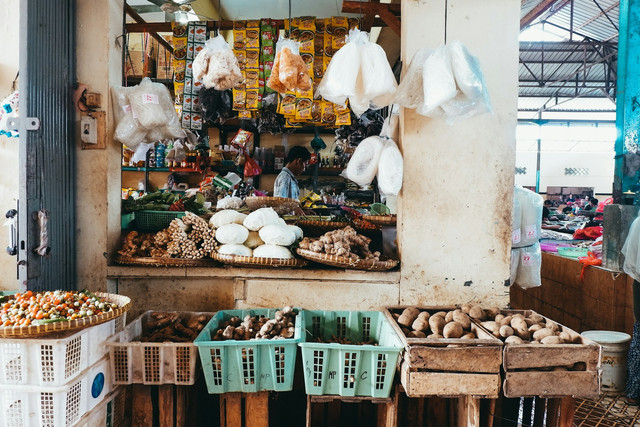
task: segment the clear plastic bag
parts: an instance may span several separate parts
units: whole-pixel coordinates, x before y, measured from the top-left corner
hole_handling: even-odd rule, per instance
[[[203,82],[204,88],[213,88],[221,91],[233,88],[238,83],[243,79],[241,71],[236,57],[232,50],[223,37],[220,35],[206,41],[205,46],[195,58],[192,67],[194,78]]]
[[[424,101],[423,76],[423,68],[427,58],[433,53],[433,49],[424,48],[419,50],[415,53],[405,74],[401,80],[395,95],[395,102],[401,106],[407,108],[416,109],[423,105]]]
[[[133,89],[129,87],[112,87],[112,94],[114,109],[114,116],[116,124],[116,128],[114,134],[115,139],[134,150],[138,147],[140,143],[144,142],[147,130],[141,127],[137,120],[134,118],[128,98],[128,93]]]
[[[377,180],[378,178],[378,187],[381,193],[385,195],[398,195],[402,187],[403,177],[403,157],[396,144],[393,140],[387,139],[381,152],[378,167]]]
[[[510,285],[513,285],[515,283],[517,276],[518,267],[520,259],[520,249],[516,248],[512,248],[514,249],[511,249],[510,272]]]
[[[640,212],[638,216],[633,222],[630,227],[626,240],[621,251],[625,258],[623,266],[623,271],[637,281],[640,281],[640,252],[639,248],[640,244]]]
[[[540,237],[540,233],[542,220],[543,200],[542,196],[536,193],[519,186],[515,187],[515,197],[517,197],[520,203],[522,212],[521,219],[521,238],[520,243],[511,245],[514,247],[524,247],[537,243]]]
[[[535,244],[525,247],[519,249],[519,258],[518,269],[515,283],[522,288],[525,289],[541,286],[541,251],[540,244],[536,242]]]
[[[310,90],[312,81],[306,64],[299,54],[299,43],[290,39],[280,38],[277,43],[276,48],[276,56],[273,67],[267,86],[276,91],[282,93],[288,90],[294,90],[298,89],[302,91]]]
[[[520,200],[517,195],[517,191],[514,187],[513,207],[512,214],[512,246],[515,247],[520,244],[522,237],[521,233],[522,215],[522,208]]]
[[[343,172],[343,176],[363,187],[371,184],[377,172],[381,153],[384,145],[382,139],[376,135],[363,140],[357,147],[346,168]]]
[[[355,96],[358,84],[358,79],[360,75],[360,65],[361,59],[359,47],[368,42],[368,38],[367,33],[355,29],[350,31],[347,43],[335,53],[331,60],[322,80],[318,87],[317,92],[326,100],[339,105],[346,106],[346,100],[350,97],[351,108],[353,109],[354,99],[351,98]],[[355,100],[356,107],[360,110],[364,107],[361,102]],[[368,108],[368,101],[367,106],[363,112]]]
[[[364,88],[364,99],[370,101],[372,108],[377,109],[385,107],[392,103],[396,93],[398,85],[384,50],[381,46],[375,43],[369,42],[360,47],[361,61],[360,69],[362,81]]]
[[[454,41],[447,44],[447,47],[453,72],[458,88],[467,99],[467,105],[463,114],[461,114],[467,117],[486,112],[491,111],[491,105],[483,73],[480,67],[478,59],[470,54],[465,46],[460,41]]]
[[[164,85],[152,82],[149,78],[144,78],[139,85],[132,87],[128,95],[129,101],[134,115],[137,119],[141,126],[148,130],[153,127],[158,127],[164,125],[168,119],[167,114],[163,109],[160,102],[161,97],[165,95],[161,88],[167,89]]]
[[[441,45],[426,59],[423,69],[423,86],[424,102],[421,110],[423,114],[431,117],[435,110],[443,104],[456,96],[458,92],[447,49],[445,45]]]

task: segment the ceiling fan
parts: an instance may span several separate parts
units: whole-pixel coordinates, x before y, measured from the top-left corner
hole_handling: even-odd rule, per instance
[[[158,6],[166,13],[174,13],[181,10],[181,6],[187,5],[197,0],[146,0]]]

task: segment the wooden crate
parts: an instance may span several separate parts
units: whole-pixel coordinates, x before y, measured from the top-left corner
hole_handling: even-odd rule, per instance
[[[409,397],[439,396],[443,397],[470,396],[493,398],[498,397],[501,383],[500,372],[502,364],[502,342],[476,323],[472,321],[471,328],[479,338],[475,339],[431,339],[406,337],[394,318],[392,313],[401,313],[407,306],[392,306],[385,309],[386,315],[403,342],[405,349],[400,366],[401,378],[405,391]],[[457,307],[417,307],[422,311],[426,310],[432,313],[452,310]]]
[[[357,397],[349,397],[326,395],[307,395],[307,408],[306,427],[344,427],[356,425],[368,425],[380,427],[396,427],[398,418],[398,388],[396,385],[391,393],[391,397],[387,398]]]
[[[559,397],[568,396],[585,397],[596,396],[600,393],[601,371],[601,347],[596,343],[582,336],[582,344],[533,345],[529,344],[505,344],[503,358],[504,378],[504,396],[509,397],[537,396],[546,397]],[[587,368],[583,371],[551,371],[556,367],[568,367],[580,362],[584,363]],[[535,312],[530,310],[505,310],[503,314],[511,314],[522,313],[525,317]],[[575,332],[571,329],[555,321],[566,331]],[[543,316],[546,321],[553,320]]]

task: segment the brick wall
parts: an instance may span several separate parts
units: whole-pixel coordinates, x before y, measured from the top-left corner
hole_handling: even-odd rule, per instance
[[[546,253],[542,253],[542,286],[525,290],[516,285],[512,286],[510,292],[510,303],[513,308],[522,309],[532,309],[577,331],[596,330],[611,330],[632,333],[633,321],[632,279],[625,274],[611,271],[596,267],[587,267],[583,280],[579,279],[582,265],[576,260]]]

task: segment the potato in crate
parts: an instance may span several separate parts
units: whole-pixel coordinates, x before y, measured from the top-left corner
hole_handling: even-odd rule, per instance
[[[109,350],[113,384],[125,385],[135,383],[150,385],[172,384],[181,385],[193,385],[195,381],[197,354],[193,341],[214,313],[189,312],[161,312],[147,311],[128,325],[125,330],[111,337],[106,343]]]
[[[306,394],[316,395],[365,396],[384,398],[389,396],[399,356],[402,349],[402,343],[383,313],[375,311],[304,311],[306,342],[301,343]]]
[[[297,347],[301,340],[302,314],[299,309],[286,308],[280,309],[223,310],[217,313],[206,326],[194,342],[198,349],[209,393],[246,392],[254,392],[266,390],[281,391],[288,391],[292,390]]]

